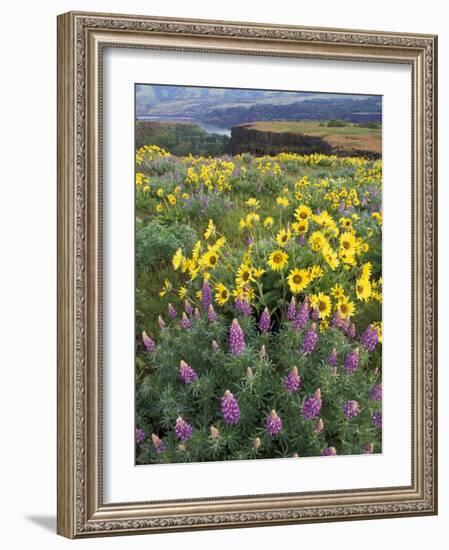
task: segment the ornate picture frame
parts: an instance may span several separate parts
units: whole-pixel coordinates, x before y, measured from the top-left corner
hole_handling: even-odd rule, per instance
[[[58,16],[58,473],[58,533],[68,538],[287,524],[312,522],[428,515],[437,514],[437,36],[429,35],[255,24],[251,23],[162,18],[124,15],[71,12]],[[412,182],[412,266],[412,309],[410,313],[412,330],[411,420],[412,432],[411,459],[412,482],[407,486],[305,492],[153,501],[150,493],[147,502],[104,503],[103,494],[103,357],[102,170],[102,56],[105,48],[130,48],[308,59],[401,64],[411,67],[412,78]]]

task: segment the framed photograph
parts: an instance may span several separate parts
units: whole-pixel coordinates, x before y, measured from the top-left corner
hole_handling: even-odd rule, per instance
[[[436,370],[437,366],[437,173],[437,36],[428,35],[72,12],[58,17],[58,533],[69,538],[437,514]]]

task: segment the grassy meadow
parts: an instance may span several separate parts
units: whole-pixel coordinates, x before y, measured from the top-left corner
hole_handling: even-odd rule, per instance
[[[381,451],[381,305],[382,163],[361,158],[283,153],[273,157],[177,155],[150,143],[136,149],[136,452],[137,464],[371,453]],[[324,135],[331,130],[311,122],[262,122],[257,126],[270,131],[306,131]],[[350,127],[362,139],[378,139],[379,130]],[[331,128],[334,139],[347,137],[348,128]]]

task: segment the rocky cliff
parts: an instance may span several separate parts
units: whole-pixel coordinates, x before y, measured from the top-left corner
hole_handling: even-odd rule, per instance
[[[226,148],[226,152],[232,155],[246,153],[250,153],[257,156],[264,155],[275,155],[282,152],[291,152],[299,154],[310,154],[314,153],[329,154],[334,154],[338,156],[363,156],[375,159],[381,156],[378,151],[371,150],[363,146],[356,140],[347,140],[347,143],[332,143],[333,140],[315,135],[310,135],[302,133],[282,132],[274,132],[253,128],[251,124],[243,124],[231,128],[231,137]]]

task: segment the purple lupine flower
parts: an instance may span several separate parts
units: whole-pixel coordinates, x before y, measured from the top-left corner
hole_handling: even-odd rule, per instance
[[[166,328],[166,324],[161,315],[159,315],[158,318],[158,323],[161,330],[165,329]]]
[[[193,430],[191,425],[187,422],[181,417],[178,417],[176,421],[175,427],[175,431],[176,437],[184,443],[191,438]]]
[[[345,417],[349,420],[353,418],[358,416],[360,412],[360,407],[358,402],[354,400],[349,400],[343,405],[343,410]]]
[[[147,335],[145,331],[143,331],[142,335],[142,339],[144,347],[145,347],[146,351],[153,352],[155,349],[155,344],[154,340]]]
[[[188,365],[185,361],[181,360],[180,362],[179,373],[185,384],[188,384],[193,382],[197,380],[198,378],[197,374],[193,368]]]
[[[202,306],[204,311],[207,311],[212,303],[212,293],[211,288],[207,279],[204,279],[201,292],[201,300]]]
[[[203,204],[205,209],[207,209],[209,206],[209,199],[208,195],[205,195],[203,198]]]
[[[135,433],[135,437],[136,445],[139,446],[144,440],[146,436],[146,435],[145,431],[139,428],[136,428]]]
[[[299,235],[296,240],[298,244],[298,245],[303,246],[305,243],[305,234],[304,233],[300,235]]]
[[[171,303],[169,303],[168,306],[168,314],[171,319],[172,319],[176,318],[177,314],[177,312],[175,308],[173,307]]]
[[[193,312],[193,308],[188,300],[185,300],[184,307],[184,309],[187,315],[191,315]]]
[[[292,326],[295,330],[300,330],[305,327],[309,319],[310,311],[309,303],[306,297],[298,310],[293,321]]]
[[[305,354],[313,352],[316,348],[317,343],[318,339],[318,335],[316,333],[316,324],[314,322],[304,336],[302,344],[301,351]]]
[[[252,309],[250,304],[249,301],[243,298],[240,294],[235,301],[235,309],[239,312],[246,316],[250,316],[252,313]]]
[[[211,345],[212,347],[213,352],[218,352],[219,350],[219,346],[217,342],[215,341],[217,340],[213,340]]]
[[[365,330],[361,336],[360,340],[362,344],[368,352],[373,352],[378,344],[378,334],[376,330],[370,324]]]
[[[201,315],[198,308],[196,307],[194,311],[194,316],[195,320],[199,321],[201,319]]]
[[[281,419],[277,414],[275,410],[272,410],[270,414],[270,415],[267,416],[266,421],[266,431],[268,435],[268,436],[272,437],[280,432],[282,428],[282,423]]]
[[[229,425],[233,425],[237,424],[240,419],[240,409],[237,401],[233,394],[227,389],[221,399],[221,411],[225,422]]]
[[[308,397],[304,403],[302,407],[301,413],[303,417],[310,420],[316,418],[319,414],[321,410],[322,405],[321,392],[319,388],[318,388],[315,393]]]
[[[255,239],[251,236],[248,236],[246,240],[247,247],[248,246],[249,246],[253,244],[254,240]]]
[[[208,310],[208,320],[211,322],[215,322],[217,319],[217,315],[212,304],[210,304]]]
[[[333,316],[331,322],[331,326],[338,329],[342,329],[344,326],[344,319],[342,318],[340,310],[337,310]]]
[[[355,338],[356,336],[356,331],[355,324],[349,322],[349,318],[348,317],[348,322],[345,327],[345,333],[348,338]]]
[[[322,418],[319,418],[317,423],[316,424],[314,428],[314,432],[316,433],[320,433],[323,432],[324,428],[324,420],[323,422]]]
[[[292,321],[295,319],[296,315],[296,300],[294,296],[292,296],[291,300],[287,308],[287,319],[288,321]]]
[[[162,439],[160,439],[157,435],[153,433],[151,437],[152,439],[153,445],[157,454],[161,454],[165,452],[165,445]]]
[[[382,399],[382,384],[375,384],[372,388],[370,394],[370,398],[375,401],[381,401]]]
[[[321,456],[336,456],[337,454],[335,447],[328,447],[322,450],[324,451],[321,452]]]
[[[374,444],[372,443],[366,443],[368,444],[364,444],[362,448],[363,452],[363,454],[372,454],[374,450]]]
[[[181,322],[181,327],[185,330],[187,330],[191,328],[191,322],[187,316],[188,315],[184,312],[183,311]]]
[[[289,393],[293,393],[299,389],[301,384],[301,379],[298,373],[298,369],[295,365],[291,370],[289,374],[284,378],[283,382],[285,390]]]
[[[266,306],[259,320],[258,326],[260,331],[263,333],[265,333],[269,331],[271,326],[271,321],[270,314],[267,307]]]
[[[314,321],[318,321],[320,318],[320,312],[318,308],[316,307],[315,306],[312,310],[311,315],[311,319]]]
[[[338,354],[337,353],[336,348],[333,348],[329,355],[328,354],[327,363],[330,367],[335,367],[337,363]]]
[[[348,353],[345,358],[343,364],[344,368],[348,374],[352,374],[358,368],[359,364],[359,350],[357,347],[356,349]]]
[[[373,425],[377,428],[381,428],[382,426],[382,415],[381,411],[375,411],[371,417]]]
[[[229,332],[229,337],[231,353],[234,355],[239,355],[243,353],[245,349],[245,345],[244,334],[236,318],[232,322]]]

